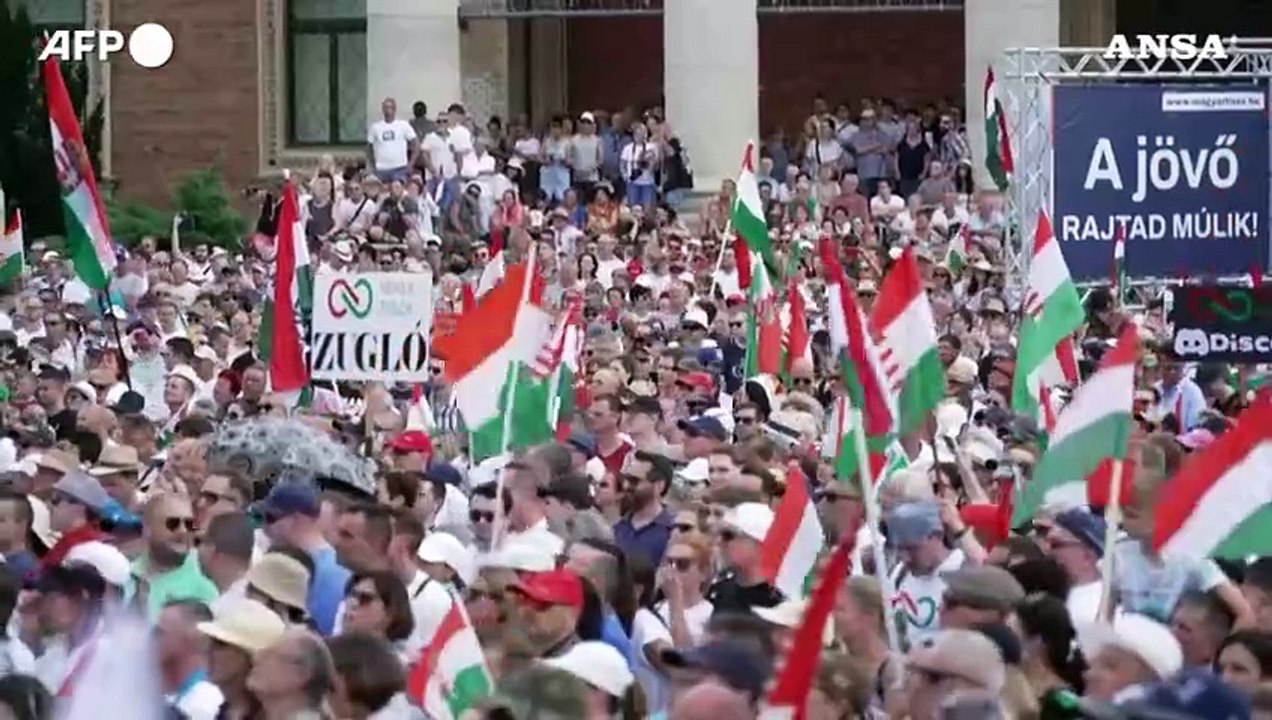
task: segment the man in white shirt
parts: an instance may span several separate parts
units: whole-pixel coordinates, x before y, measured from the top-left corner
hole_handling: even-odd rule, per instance
[[[945,531],[937,504],[933,502],[909,502],[896,507],[887,517],[888,543],[896,548],[901,561],[893,573],[893,582],[896,589],[893,604],[904,615],[906,636],[911,648],[934,636],[941,629],[939,615],[946,586],[943,574],[962,568],[967,558],[961,549],[947,547],[945,540]]]
[[[1066,510],[1056,515],[1046,537],[1051,549],[1051,555],[1062,568],[1071,583],[1065,603],[1074,626],[1092,623],[1097,621],[1105,585],[1099,568],[1104,549],[1106,525],[1103,518],[1094,514],[1085,508],[1079,507]]]
[[[958,201],[958,194],[954,192],[948,192],[943,195],[941,205],[933,211],[930,225],[943,234],[948,235],[952,226],[959,226],[966,225],[969,221],[969,215],[966,209]]]
[[[616,255],[617,239],[610,235],[602,235],[598,241],[597,254],[598,258],[597,279],[606,290],[613,286],[613,275],[615,271],[624,270],[627,264],[622,258]]]
[[[457,167],[450,139],[449,115],[443,113],[437,116],[433,131],[424,137],[422,141],[422,148],[427,156],[429,168],[434,176],[445,178],[454,177],[457,173]]]
[[[373,123],[368,134],[368,156],[371,166],[383,182],[395,180],[405,181],[409,175],[409,169],[418,151],[417,137],[414,129],[408,121],[396,119],[396,101],[392,98],[386,98],[382,105],[383,120]]]

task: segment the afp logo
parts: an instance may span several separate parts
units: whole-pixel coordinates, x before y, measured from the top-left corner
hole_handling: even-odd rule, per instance
[[[1209,354],[1210,350],[1209,340],[1205,331],[1200,329],[1178,329],[1175,334],[1174,341],[1174,352],[1176,356],[1181,358],[1189,356],[1203,357]]]

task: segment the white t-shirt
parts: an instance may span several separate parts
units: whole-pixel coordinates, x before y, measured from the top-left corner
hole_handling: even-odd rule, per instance
[[[886,201],[877,195],[870,200],[870,207],[871,215],[876,218],[885,217],[893,217],[901,212],[905,208],[905,204],[902,198],[898,195],[893,195]]]
[[[606,290],[610,289],[613,285],[613,273],[618,270],[625,270],[628,263],[617,257],[613,257],[609,259],[598,260],[596,278]]]
[[[1088,624],[1095,622],[1098,617],[1104,586],[1103,580],[1097,580],[1086,584],[1071,586],[1066,599],[1066,606],[1072,622],[1075,627],[1081,627],[1083,623]]]
[[[713,277],[718,288],[726,298],[732,295],[741,293],[740,284],[737,268],[733,270],[727,271],[722,269],[714,272]]]
[[[422,149],[427,152],[430,169],[434,174],[446,178],[453,177],[456,173],[456,165],[454,155],[451,150],[448,138],[442,136],[436,132],[431,132],[422,140]]]
[[[381,120],[372,124],[368,136],[368,143],[372,145],[376,170],[383,171],[405,167],[409,161],[409,143],[417,138],[415,131],[408,121],[399,119],[390,122]]]
[[[667,711],[670,702],[671,690],[669,680],[649,663],[644,650],[649,644],[660,641],[672,646],[669,605],[665,600],[657,606],[657,615],[645,608],[639,609],[633,618],[631,642],[632,653],[631,664],[634,676],[645,694],[649,715]],[[685,616],[692,642],[697,645],[703,637],[706,625],[714,609],[710,601],[704,599],[686,610]]]
[[[654,181],[654,170],[658,160],[658,149],[656,144],[646,141],[641,143],[633,142],[624,147],[620,153],[620,170],[623,176],[628,182],[638,185],[652,185]],[[642,170],[641,162],[645,163]]]
[[[906,570],[904,565],[898,566],[895,577],[900,576],[900,581],[896,583],[897,591],[893,604],[905,619],[907,639],[911,647],[934,636],[940,630],[939,613],[946,584],[942,574],[960,569],[966,560],[963,550],[955,548],[931,575],[918,576]]]
[[[448,141],[453,151],[457,154],[466,151],[471,151],[473,146],[472,133],[467,126],[461,124],[457,124],[450,127],[448,135]]]

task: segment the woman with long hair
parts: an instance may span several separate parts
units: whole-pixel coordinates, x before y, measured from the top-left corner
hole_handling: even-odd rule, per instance
[[[414,628],[414,621],[406,588],[397,575],[388,570],[355,574],[349,581],[346,587],[342,632],[361,632],[381,638],[395,644],[401,650],[403,641],[409,638]]]
[[[1076,633],[1064,601],[1051,595],[1036,593],[1027,598],[1016,611],[1023,648],[1021,669],[1038,698],[1042,720],[1067,717],[1069,703],[1084,692],[1084,673],[1086,664],[1077,643]]]

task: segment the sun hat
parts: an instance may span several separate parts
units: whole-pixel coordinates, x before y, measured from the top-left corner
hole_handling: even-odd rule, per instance
[[[299,561],[280,553],[267,553],[249,568],[246,576],[247,584],[275,601],[295,609],[304,610],[307,606],[310,578],[310,572]]]
[[[201,633],[213,639],[253,654],[273,645],[283,637],[287,628],[280,616],[258,601],[246,598],[236,598],[227,602],[212,620],[198,623],[195,628]]]

